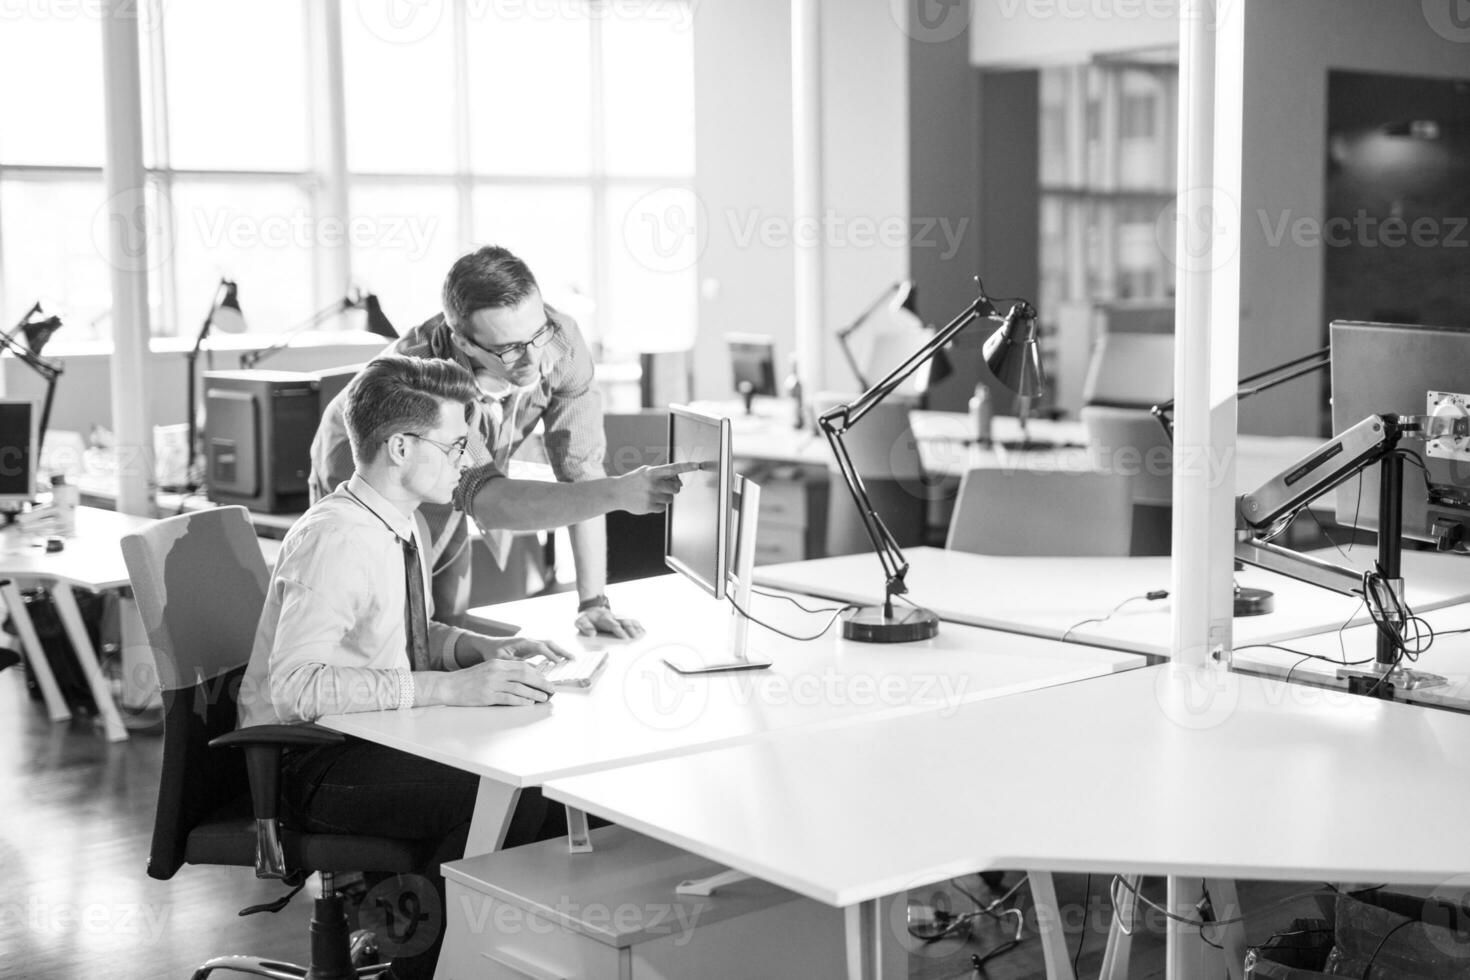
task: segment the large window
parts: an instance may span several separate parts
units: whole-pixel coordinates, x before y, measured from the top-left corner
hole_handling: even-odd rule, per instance
[[[436,313],[443,276],[456,256],[480,244],[502,244],[528,260],[549,302],[573,313],[611,357],[658,347],[671,332],[692,334],[695,305],[694,269],[643,254],[625,230],[653,200],[693,193],[692,10],[681,0],[527,0],[513,5],[464,0],[395,5],[377,0],[343,0],[338,23],[310,0],[139,0],[145,161],[149,176],[148,207],[137,214],[153,234],[149,266],[154,334],[192,336],[221,276],[236,279],[249,330],[279,333],[358,286],[378,293],[390,318],[402,329]],[[110,299],[105,252],[100,28],[95,10],[82,3],[66,18],[33,8],[0,24],[0,90],[30,97],[0,99],[0,314],[11,323],[38,297],[67,313],[67,339],[107,339]]]

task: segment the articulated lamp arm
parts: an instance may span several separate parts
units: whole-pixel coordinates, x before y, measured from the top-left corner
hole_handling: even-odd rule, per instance
[[[892,616],[892,596],[907,592],[905,578],[909,566],[892,534],[874,508],[863,481],[853,464],[843,439],[844,434],[900,386],[916,371],[931,360],[962,331],[979,319],[1001,320],[992,303],[982,294],[968,307],[931,337],[924,345],[853,401],[824,412],[817,420],[830,445],[839,469],[857,507],[867,533],[883,567],[886,581],[884,608],[886,616]],[[1019,317],[1035,317],[1035,311],[1024,301],[1016,304],[1004,321],[1006,330]]]

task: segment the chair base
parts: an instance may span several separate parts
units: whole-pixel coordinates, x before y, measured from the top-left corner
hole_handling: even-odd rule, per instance
[[[280,962],[261,957],[233,955],[213,958],[199,967],[192,976],[192,980],[205,980],[214,970],[222,970],[279,980],[318,980],[307,968],[294,964]],[[385,963],[359,967],[347,976],[360,980],[372,980],[387,972],[390,965]]]

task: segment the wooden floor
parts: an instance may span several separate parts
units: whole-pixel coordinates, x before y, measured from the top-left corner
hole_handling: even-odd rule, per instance
[[[0,977],[45,980],[188,978],[196,965],[215,954],[248,953],[296,961],[304,959],[311,905],[305,892],[281,913],[237,918],[237,909],[277,897],[285,890],[275,883],[258,882],[248,870],[186,866],[169,882],[151,880],[144,872],[162,751],[157,731],[142,728],[127,743],[107,744],[88,719],[53,725],[26,692],[20,669],[0,671],[0,785],[6,786],[0,818],[0,869],[9,887],[0,904]],[[920,980],[982,976],[1003,980],[1045,977],[1033,916],[1028,912],[1025,939],[1018,948],[994,960],[979,975],[970,969],[971,954],[991,949],[1002,937],[1001,927],[986,919],[968,944],[940,943],[911,955],[911,974]],[[1056,880],[1072,950],[1083,939],[1079,976],[1097,975],[1108,924],[1107,880],[1063,875]],[[1163,977],[1163,931],[1140,925],[1134,945],[1133,978]],[[1293,914],[1312,914],[1308,901],[1252,924],[1247,937],[1256,941],[1286,926]],[[1298,886],[1245,884],[1240,892],[1247,907],[1263,905]],[[956,892],[950,892],[955,910],[972,907]],[[978,879],[970,877],[962,884],[978,890]],[[1029,910],[1024,888],[1017,900]]]

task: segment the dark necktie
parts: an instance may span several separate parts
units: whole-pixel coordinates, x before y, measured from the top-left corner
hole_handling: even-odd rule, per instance
[[[411,536],[402,540],[405,571],[406,597],[405,606],[405,628],[408,654],[411,670],[430,670],[427,614],[422,572],[418,549]]]

